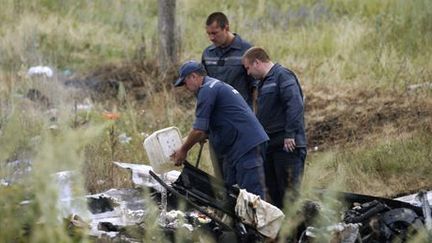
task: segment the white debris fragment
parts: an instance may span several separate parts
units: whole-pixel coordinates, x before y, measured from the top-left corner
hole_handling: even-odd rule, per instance
[[[125,134],[127,133],[123,133],[119,135],[118,138],[119,142],[122,144],[129,144],[129,142],[133,139]]]
[[[4,179],[0,179],[0,186],[9,186],[10,183]]]
[[[177,219],[184,218],[185,214],[181,211],[177,210],[172,210],[166,213],[166,220],[170,221],[170,222],[175,220]]]
[[[93,105],[90,99],[89,98],[85,98],[83,102],[83,103],[76,104],[76,109],[77,111],[81,111],[88,112],[92,110],[93,106]]]
[[[157,191],[161,191],[163,187],[151,176],[149,172],[152,171],[152,167],[148,165],[138,164],[125,163],[119,162],[112,162],[117,166],[121,168],[128,169],[132,170],[132,181],[135,187],[151,187],[157,190]],[[167,175],[163,178],[167,184],[172,184],[180,175],[180,171],[171,171],[165,174]]]
[[[27,75],[31,77],[34,76],[39,75],[43,76],[44,75],[49,78],[53,76],[53,72],[51,68],[47,66],[36,66],[32,67],[28,70]]]
[[[105,180],[100,179],[96,181],[96,185],[101,185],[105,184]]]
[[[29,160],[16,160],[14,161],[8,162],[2,167],[3,171],[2,176],[5,176],[1,178],[0,179],[0,185],[3,186],[8,186],[16,183],[20,183],[31,173],[32,169],[32,162]]]
[[[190,224],[183,224],[183,227],[187,229],[191,232],[194,230],[193,226]]]
[[[420,89],[432,89],[432,83],[430,82],[426,83],[414,84],[408,86],[407,89],[408,92],[412,92],[417,90]]]
[[[78,172],[74,171],[60,171],[52,175],[53,179],[53,184],[56,185],[57,189],[58,196],[57,209],[59,213],[59,220],[66,218],[69,214],[78,215],[86,220],[90,219],[90,213],[87,208],[87,204],[85,198],[77,197],[74,192],[74,187],[78,179]]]
[[[92,105],[90,104],[77,104],[77,110],[80,111],[90,111],[92,109]]]
[[[404,202],[409,203],[415,206],[420,207],[422,206],[422,203],[417,196],[419,194],[417,193],[413,194],[412,194],[396,198],[393,199],[396,200]],[[426,199],[430,202],[428,203],[432,204],[432,191],[428,191],[427,193],[426,191]]]

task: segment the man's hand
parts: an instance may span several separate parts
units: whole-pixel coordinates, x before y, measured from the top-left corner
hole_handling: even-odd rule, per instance
[[[184,142],[182,146],[173,152],[170,157],[172,161],[174,161],[175,165],[178,166],[182,165],[183,163],[186,159],[188,151],[197,143],[205,142],[206,137],[207,139],[207,134],[203,131],[196,129],[192,129],[189,133],[189,134],[184,140]]]
[[[181,166],[185,160],[187,156],[187,151],[185,151],[181,148],[175,150],[173,154],[170,157],[173,162],[174,160],[175,165],[177,166]]]
[[[205,138],[199,141],[200,146],[201,145],[205,145],[203,144],[207,143],[207,138]]]
[[[290,152],[294,151],[296,146],[295,141],[295,139],[291,138],[285,138],[284,141],[284,147],[283,147],[285,151],[290,151]]]

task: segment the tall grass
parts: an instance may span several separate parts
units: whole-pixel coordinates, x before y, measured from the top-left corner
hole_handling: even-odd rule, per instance
[[[182,42],[181,55],[182,59],[191,58],[199,59],[203,48],[209,43],[205,35],[204,26],[205,19],[210,11],[224,11],[231,19],[231,29],[257,45],[261,45],[268,49],[274,59],[300,72],[305,82],[369,82],[373,84],[377,81],[383,85],[388,85],[396,82],[400,84],[419,82],[423,70],[430,69],[429,57],[431,52],[431,30],[429,22],[432,11],[428,0],[408,1],[342,1],[338,0],[320,1],[267,1],[264,5],[263,1],[208,1],[184,0],[177,2],[177,19]],[[128,3],[119,1],[5,1],[1,16],[1,67],[16,69],[22,65],[51,64],[62,69],[76,69],[81,70],[100,64],[102,60],[113,62],[135,57],[139,49],[148,57],[155,57],[157,47],[157,6],[156,1],[133,1]],[[341,74],[335,77],[333,70]]]
[[[406,193],[410,193],[409,188],[415,189],[426,188],[430,188],[429,175],[431,169],[432,154],[430,150],[431,144],[431,136],[430,131],[420,131],[410,135],[400,135],[397,139],[392,140],[383,139],[371,145],[361,145],[355,149],[343,149],[339,151],[325,152],[312,154],[309,160],[309,165],[305,180],[305,187],[336,187],[341,190],[352,191],[365,194],[386,197],[390,197]],[[338,179],[333,178],[336,174]]]
[[[33,0],[31,1],[4,1],[0,17],[1,22],[0,29],[2,35],[0,49],[2,56],[0,60],[0,67],[15,70],[22,65],[29,66],[42,64],[55,66],[60,69],[82,70],[100,64],[102,60],[113,62],[133,57],[140,46],[147,45],[148,54],[155,55],[152,51],[156,46],[156,1],[135,1],[127,3],[116,1],[45,1]]]

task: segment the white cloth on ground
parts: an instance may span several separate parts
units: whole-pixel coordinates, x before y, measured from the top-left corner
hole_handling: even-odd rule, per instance
[[[285,216],[283,212],[275,206],[262,200],[259,196],[248,192],[244,189],[240,189],[235,208],[236,215],[240,217],[243,223],[250,225],[256,228],[258,232],[267,237],[274,239],[277,235],[280,229],[283,220]]]

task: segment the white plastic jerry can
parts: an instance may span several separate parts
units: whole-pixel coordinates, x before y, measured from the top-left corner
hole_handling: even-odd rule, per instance
[[[170,160],[170,156],[174,153],[175,149],[179,148],[182,144],[182,140],[180,132],[177,127],[169,127],[157,131],[153,133],[148,137],[144,141],[143,145],[146,151],[152,167],[155,173],[162,174],[168,172],[172,170],[177,170],[182,167],[174,166],[174,161]]]

